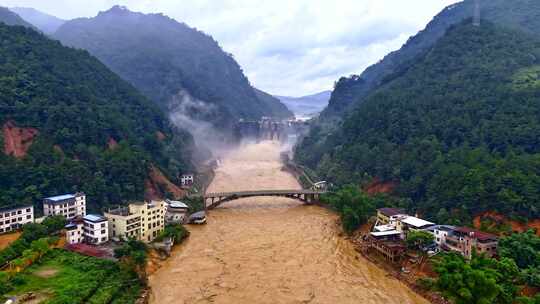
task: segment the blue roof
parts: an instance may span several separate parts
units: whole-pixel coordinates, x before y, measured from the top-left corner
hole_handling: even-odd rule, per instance
[[[63,201],[69,199],[75,198],[75,195],[73,194],[63,194],[65,195],[61,195],[45,198],[46,200],[57,201]]]
[[[106,218],[104,216],[92,214],[87,214],[89,215],[84,216],[84,218],[82,219],[94,222],[97,222],[106,221]]]

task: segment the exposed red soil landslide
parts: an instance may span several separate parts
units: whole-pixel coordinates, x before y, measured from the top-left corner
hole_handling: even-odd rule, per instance
[[[393,181],[382,181],[377,178],[375,178],[364,190],[370,195],[374,195],[383,193],[385,194],[389,194],[393,192],[397,185],[397,183]]]
[[[183,198],[187,193],[177,185],[173,183],[156,167],[152,166],[150,170],[148,179],[145,182],[145,198],[148,200],[157,199],[161,199],[165,197],[165,191],[171,193],[175,199],[179,199]]]
[[[118,143],[114,138],[110,137],[107,144],[109,149],[112,150],[116,149],[118,147]]]
[[[34,139],[39,133],[37,129],[31,128],[25,128],[17,127],[13,121],[9,121],[4,124],[2,129],[4,140],[4,153],[7,155],[11,155],[17,158],[25,157],[29,148],[32,144]]]
[[[508,224],[511,226],[512,231],[519,232],[524,232],[530,229],[536,229],[536,234],[540,237],[540,219],[530,220],[526,223],[510,220],[505,216],[494,211],[490,211],[481,214],[475,217],[473,223],[478,230],[481,226],[481,221],[484,219],[490,219],[496,222]]]
[[[162,141],[166,139],[166,135],[160,131],[157,131],[156,134],[156,138],[160,141]]]

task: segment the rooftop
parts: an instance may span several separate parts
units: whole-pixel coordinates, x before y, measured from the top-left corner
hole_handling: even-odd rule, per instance
[[[387,216],[393,216],[406,213],[405,212],[405,210],[401,208],[382,208],[378,209],[379,212]]]
[[[397,235],[402,234],[399,231],[395,230],[390,230],[390,231],[372,232],[370,234],[375,237],[389,236],[393,235]]]
[[[84,220],[87,221],[96,222],[100,222],[107,221],[107,220],[104,216],[92,214],[87,214],[89,215],[84,216]]]
[[[395,230],[396,229],[395,225],[381,225],[379,226],[375,226],[374,229],[375,230],[380,232],[385,231]]]
[[[434,225],[436,224],[416,217],[410,216],[406,218],[401,221],[416,228],[421,228]]]
[[[22,205],[24,206],[12,206],[4,207],[0,208],[0,212],[4,212],[9,211],[22,209],[31,208],[34,206],[30,205],[25,205],[27,206]]]
[[[69,199],[75,198],[75,195],[73,194],[63,194],[65,195],[61,195],[45,198],[45,200],[46,200],[55,201],[53,202],[63,201]]]
[[[180,201],[168,201],[168,206],[172,208],[179,208],[188,209],[189,207],[188,205]]]
[[[454,231],[459,232],[466,234],[473,234],[473,237],[477,238],[477,239],[482,241],[491,240],[498,240],[498,237],[492,234],[487,233],[479,231],[478,230],[467,227],[457,227]]]
[[[432,231],[437,230],[442,231],[446,231],[448,232],[453,231],[457,228],[455,226],[447,225],[434,225],[436,226],[432,226],[428,228],[427,229],[427,230]]]
[[[115,209],[108,209],[108,211],[106,213],[113,215],[123,216],[127,216],[132,215],[128,207],[119,207]]]

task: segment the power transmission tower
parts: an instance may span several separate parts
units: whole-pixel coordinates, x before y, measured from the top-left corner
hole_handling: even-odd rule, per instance
[[[481,11],[480,0],[474,0],[474,10],[473,25],[476,26],[480,26],[481,18]]]

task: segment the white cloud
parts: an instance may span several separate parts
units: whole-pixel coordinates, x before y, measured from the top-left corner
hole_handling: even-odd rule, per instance
[[[459,0],[246,0],[37,0],[0,0],[0,6],[29,6],[66,19],[84,16],[89,17],[116,4],[125,5],[134,11],[151,12],[161,12],[177,20],[204,31],[213,36],[226,51],[233,54],[254,85],[273,94],[299,96],[332,88],[333,83],[342,76],[359,73],[391,51],[398,49],[409,37],[420,30],[442,9]]]

